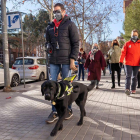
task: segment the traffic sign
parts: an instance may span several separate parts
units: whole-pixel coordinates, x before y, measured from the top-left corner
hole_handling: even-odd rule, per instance
[[[7,17],[7,29],[20,29],[21,28],[20,21],[20,15],[18,14],[8,14]]]

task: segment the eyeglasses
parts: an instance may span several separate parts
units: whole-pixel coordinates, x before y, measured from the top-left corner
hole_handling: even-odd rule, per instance
[[[57,10],[53,11],[53,14],[60,13],[61,13],[61,10]]]

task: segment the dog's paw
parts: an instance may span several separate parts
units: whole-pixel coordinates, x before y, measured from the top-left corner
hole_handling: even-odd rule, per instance
[[[50,136],[55,136],[57,133],[57,131],[53,130],[50,134]]]
[[[63,128],[63,124],[61,124],[59,128],[59,130],[62,130]]]
[[[76,124],[79,126],[80,126],[84,123],[81,121],[80,121]]]

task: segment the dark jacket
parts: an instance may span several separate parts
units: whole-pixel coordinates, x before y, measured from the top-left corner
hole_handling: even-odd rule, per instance
[[[84,64],[86,60],[87,55],[86,54],[84,51],[82,55],[79,51],[78,60],[77,59],[79,65],[80,64]]]
[[[85,68],[88,68],[89,70],[88,76],[88,80],[96,80],[100,81],[101,75],[101,68],[102,70],[105,66],[106,68],[106,63],[103,55],[101,51],[99,50],[98,50],[95,55],[94,58],[94,60],[90,60],[90,56],[91,52],[89,52],[89,53],[86,60],[85,64]]]
[[[46,40],[52,44],[53,48],[53,54],[51,55],[49,60],[50,64],[70,64],[70,58],[74,59],[76,60],[78,56],[79,46],[79,38],[78,31],[76,25],[72,22],[68,16],[65,16],[61,23],[60,24],[58,28],[58,37],[54,36],[54,30],[55,24],[53,22],[48,25],[46,33]],[[56,49],[57,45],[57,41],[58,39],[59,49]]]

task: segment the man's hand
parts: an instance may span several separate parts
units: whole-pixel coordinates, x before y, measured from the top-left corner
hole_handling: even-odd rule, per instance
[[[120,62],[119,65],[121,69],[123,67],[123,63]]]
[[[74,64],[75,60],[74,59],[70,59],[70,69],[74,71],[78,70],[77,69],[75,66],[75,62]]]

